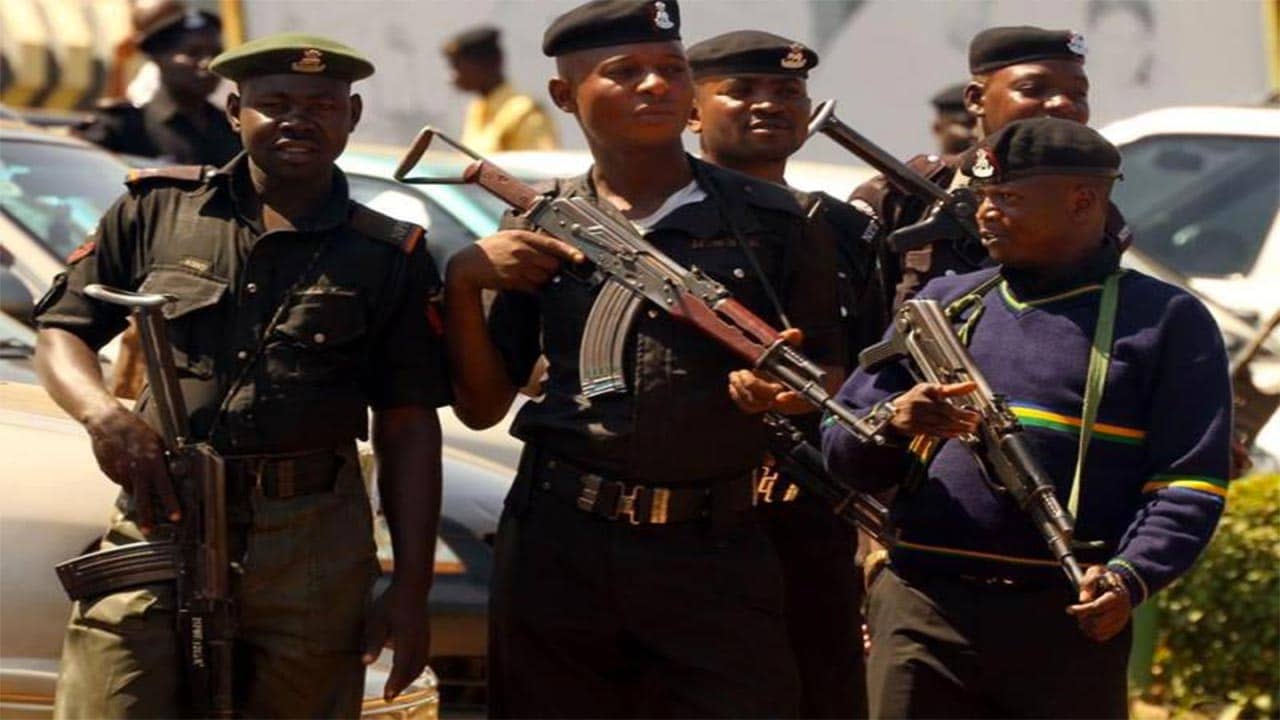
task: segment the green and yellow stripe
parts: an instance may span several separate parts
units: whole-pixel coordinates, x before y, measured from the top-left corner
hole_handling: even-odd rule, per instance
[[[1039,427],[1075,435],[1079,435],[1082,424],[1081,418],[1057,413],[1034,405],[1013,403],[1010,408],[1024,425]],[[1107,423],[1095,422],[1093,428],[1093,436],[1100,439],[1122,444],[1139,445],[1145,441],[1146,431]]]
[[[1001,296],[1009,306],[1018,311],[1071,298],[1088,293],[1102,290],[1102,285],[1097,283],[1086,285],[1049,296],[1027,300],[1019,300],[1009,287],[1007,281],[1002,281],[999,286]]]
[[[1225,498],[1227,494],[1228,480],[1206,476],[1162,475],[1156,475],[1142,487],[1142,493],[1149,493],[1154,492],[1167,488],[1184,488],[1206,493]]]

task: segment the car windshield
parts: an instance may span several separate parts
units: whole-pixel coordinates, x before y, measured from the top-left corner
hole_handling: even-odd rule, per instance
[[[1166,135],[1147,138],[1122,147],[1124,180],[1117,184],[1112,197],[1135,232],[1136,245],[1159,261],[1188,276],[1217,277],[1248,274],[1256,262],[1265,239],[1275,219],[1280,196],[1280,140],[1262,137]]]
[[[0,146],[0,210],[29,232],[60,260],[65,259],[96,226],[99,219],[122,192],[127,167],[106,153],[90,148],[41,142],[16,141],[7,139]]]

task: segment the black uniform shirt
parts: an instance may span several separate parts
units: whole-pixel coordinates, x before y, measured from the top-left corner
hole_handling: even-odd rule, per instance
[[[637,314],[623,353],[627,391],[589,399],[582,394],[579,379],[579,354],[585,323],[602,281],[584,281],[563,270],[535,294],[503,292],[494,301],[489,320],[491,335],[504,356],[512,382],[523,386],[540,352],[550,360],[545,398],[524,405],[512,432],[579,465],[612,477],[650,484],[704,483],[748,472],[762,460],[765,436],[757,419],[741,413],[728,397],[728,372],[746,365],[711,339],[646,303]],[[841,368],[845,341],[838,315],[834,244],[807,234],[802,208],[787,189],[689,158],[695,177],[708,198],[678,208],[658,222],[645,236],[684,268],[697,267],[725,286],[743,304],[777,328],[782,323],[727,220],[732,218],[739,234],[752,248],[792,322],[806,333],[804,350],[815,362]],[[560,196],[597,197],[588,175],[559,183]],[[597,204],[623,223],[629,222],[605,201]]]
[[[129,183],[129,191],[106,213],[92,239],[72,256],[71,264],[36,310],[39,326],[68,329],[97,349],[126,327],[125,309],[89,299],[82,291],[90,283],[175,295],[164,311],[194,437],[206,437],[234,380],[244,371],[246,380],[226,400],[226,411],[212,440],[223,453],[285,452],[337,446],[367,434],[367,410],[409,405],[439,406],[448,403],[448,382],[444,371],[443,344],[427,297],[439,289],[439,277],[426,251],[420,227],[391,219],[349,200],[346,178],[336,168],[332,197],[318,215],[290,230],[264,231],[248,175],[248,156],[242,155],[206,179],[199,179],[198,167],[159,170]],[[257,347],[272,318],[286,301],[281,320]]]
[[[228,122],[223,111],[208,102],[199,109],[205,123],[202,129],[181,113],[164,88],[159,88],[151,101],[138,109],[124,100],[99,108],[90,121],[74,130],[77,135],[111,151],[145,157],[163,158],[172,162],[183,164],[223,165],[241,151],[241,141]]]

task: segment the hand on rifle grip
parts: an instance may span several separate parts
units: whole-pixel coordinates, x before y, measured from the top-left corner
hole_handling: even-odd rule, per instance
[[[978,387],[972,382],[950,384],[920,383],[893,400],[894,414],[887,426],[904,436],[925,435],[946,438],[954,438],[976,432],[981,418],[977,413],[956,407],[948,398],[966,395],[975,391]]]
[[[813,411],[814,407],[796,393],[790,390],[784,385],[775,381],[765,373],[745,369],[731,372],[729,376],[729,394],[739,409],[748,414],[757,414],[771,410],[776,410],[784,414],[792,415]],[[779,336],[782,341],[793,347],[799,347],[803,342],[803,332],[796,328],[791,328],[780,331]]]
[[[1079,594],[1079,603],[1069,606],[1066,610],[1067,614],[1074,616],[1083,632],[1096,642],[1105,642],[1121,632],[1130,619],[1131,605],[1127,587],[1115,573],[1100,565],[1093,565],[1086,570]]]
[[[169,522],[181,521],[180,506],[169,475],[165,452],[160,436],[139,417],[120,405],[103,414],[86,420],[85,425],[90,435],[94,454],[102,471],[114,482],[130,493],[135,505],[138,526],[146,534],[156,525],[157,499]]]

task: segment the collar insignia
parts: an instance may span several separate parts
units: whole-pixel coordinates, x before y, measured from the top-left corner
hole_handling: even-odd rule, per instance
[[[296,72],[312,74],[323,72],[326,68],[322,58],[322,52],[314,47],[303,51],[301,58],[297,61],[291,64],[291,68]]]

